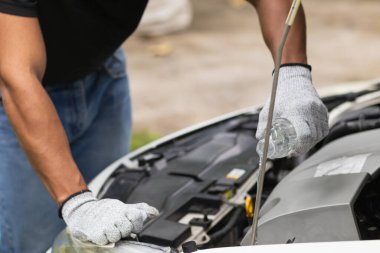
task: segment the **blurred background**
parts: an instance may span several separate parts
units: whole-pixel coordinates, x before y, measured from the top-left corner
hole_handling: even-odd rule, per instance
[[[133,148],[169,133],[220,115],[249,106],[263,104],[269,95],[272,80],[273,60],[263,41],[256,12],[252,6],[243,0],[152,0],[138,30],[124,45],[128,59],[128,68],[132,94],[134,126]],[[313,81],[319,91],[338,84],[354,81],[370,80],[380,78],[380,0],[303,0],[307,19],[308,35],[308,54],[309,62],[313,67]]]

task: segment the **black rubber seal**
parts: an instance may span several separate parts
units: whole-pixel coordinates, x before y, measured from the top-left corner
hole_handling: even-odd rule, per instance
[[[301,63],[284,63],[286,64],[282,64],[281,63],[280,68],[285,67],[297,66],[304,67],[310,70],[311,72],[312,70],[312,66],[307,64]],[[272,76],[274,74],[275,70],[273,70],[272,72]]]
[[[62,219],[63,218],[62,215],[62,209],[63,207],[68,201],[77,196],[87,192],[91,192],[90,190],[86,189],[87,190],[82,190],[71,195],[64,200],[60,206],[58,210],[58,217]]]

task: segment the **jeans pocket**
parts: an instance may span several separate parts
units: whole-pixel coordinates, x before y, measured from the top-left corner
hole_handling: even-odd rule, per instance
[[[123,48],[119,48],[119,49],[115,51],[113,55],[106,60],[104,64],[104,68],[109,75],[113,78],[120,78],[126,76],[126,59]]]

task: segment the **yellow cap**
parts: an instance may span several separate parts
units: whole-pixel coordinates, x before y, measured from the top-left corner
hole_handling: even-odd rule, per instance
[[[253,205],[253,201],[251,196],[247,196],[245,200],[245,206],[246,214],[247,218],[253,218],[253,211],[254,213]]]

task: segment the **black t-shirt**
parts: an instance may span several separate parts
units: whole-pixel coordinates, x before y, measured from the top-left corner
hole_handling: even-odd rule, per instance
[[[97,69],[123,42],[127,38],[131,35],[136,28],[147,4],[148,0],[0,0],[0,12],[21,16],[38,17],[45,42],[47,57],[47,65],[43,83],[46,85],[75,80],[83,77],[87,74]]]

